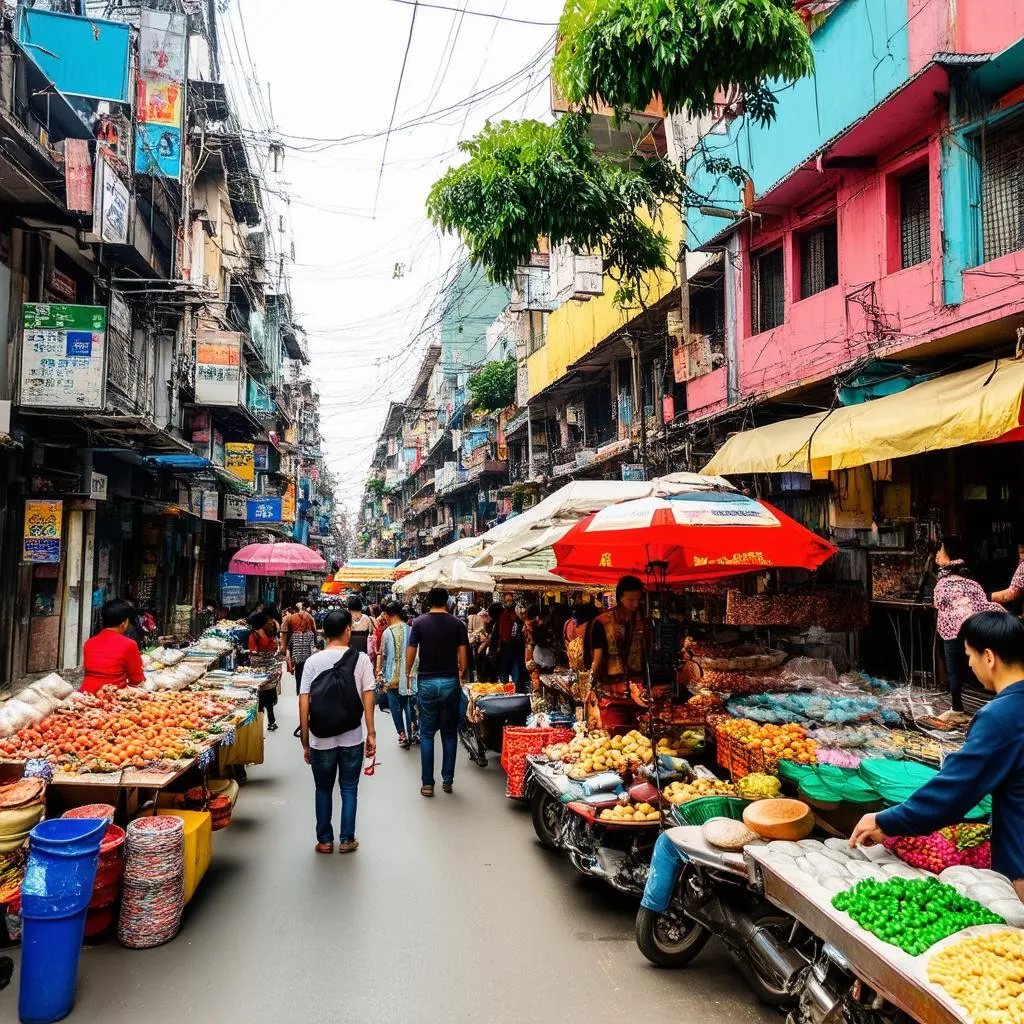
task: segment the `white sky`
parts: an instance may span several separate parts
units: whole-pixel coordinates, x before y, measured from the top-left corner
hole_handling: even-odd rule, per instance
[[[551,24],[528,25],[419,6],[394,125],[431,114],[438,122],[392,133],[374,218],[374,203],[384,146],[383,136],[344,145],[326,146],[301,139],[338,139],[362,134],[382,136],[388,126],[414,7],[390,0],[244,0],[234,0],[222,21],[221,54],[225,77],[244,125],[258,129],[268,124],[263,102],[269,90],[274,120],[288,147],[283,173],[290,193],[296,252],[292,281],[296,315],[309,334],[312,363],[308,371],[320,387],[328,462],[341,479],[341,497],[355,514],[372,452],[389,400],[405,398],[429,336],[417,337],[437,287],[458,248],[453,239],[440,239],[426,220],[424,201],[430,186],[457,157],[456,143],[475,134],[487,119],[549,116],[548,59],[537,60],[552,40],[563,0],[425,0],[432,3]],[[521,72],[517,79],[467,108],[460,102]],[[394,278],[395,264],[404,267],[403,277]]]

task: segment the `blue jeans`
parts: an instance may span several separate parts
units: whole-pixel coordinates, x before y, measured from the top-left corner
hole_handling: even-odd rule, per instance
[[[400,694],[397,689],[389,689],[387,693],[390,711],[397,731],[400,735],[404,733],[407,739],[411,740],[413,733],[413,705],[415,698],[410,694]]]
[[[434,785],[434,738],[437,731],[441,732],[442,760],[441,775],[443,783],[452,783],[454,778],[458,741],[458,730],[462,693],[457,677],[422,678],[419,682],[419,689],[421,760],[422,785]]]
[[[327,750],[310,749],[310,761],[315,787],[316,839],[318,843],[332,843],[334,839],[332,820],[332,801],[334,785],[338,781],[341,798],[341,812],[339,842],[352,842],[355,838],[358,785],[363,762],[364,744],[360,743],[354,746],[340,747]]]

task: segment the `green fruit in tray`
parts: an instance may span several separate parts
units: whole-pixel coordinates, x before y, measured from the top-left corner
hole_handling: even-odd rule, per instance
[[[775,776],[762,773],[751,773],[740,779],[736,784],[736,790],[741,797],[753,800],[757,799],[774,798],[778,796],[781,790],[780,780]]]
[[[832,898],[832,905],[837,909],[846,912],[862,927],[884,941],[899,947],[911,956],[918,956],[943,939],[967,927],[985,924],[1004,924],[1004,919],[974,901],[961,896],[954,888],[932,877],[923,880],[891,879],[884,883],[866,880]]]

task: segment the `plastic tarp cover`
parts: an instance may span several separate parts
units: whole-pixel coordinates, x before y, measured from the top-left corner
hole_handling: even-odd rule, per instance
[[[920,383],[900,393],[857,405],[776,423],[734,434],[703,469],[704,474],[809,473],[822,480],[829,472],[907,456],[996,440],[1019,427],[1024,393],[1024,361],[999,360]]]
[[[656,841],[652,856],[650,870],[641,903],[644,908],[657,913],[664,913],[670,905],[672,894],[682,866],[686,859],[670,840],[666,833],[662,833]]]

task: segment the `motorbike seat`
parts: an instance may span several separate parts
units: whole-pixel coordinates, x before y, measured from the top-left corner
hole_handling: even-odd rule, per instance
[[[677,826],[667,830],[666,835],[677,851],[688,859],[709,867],[745,875],[747,871],[744,861],[742,851],[731,851],[714,847],[705,840],[701,826]]]
[[[531,697],[527,694],[496,694],[477,698],[476,707],[481,714],[490,717],[521,717],[525,720],[531,710]]]

